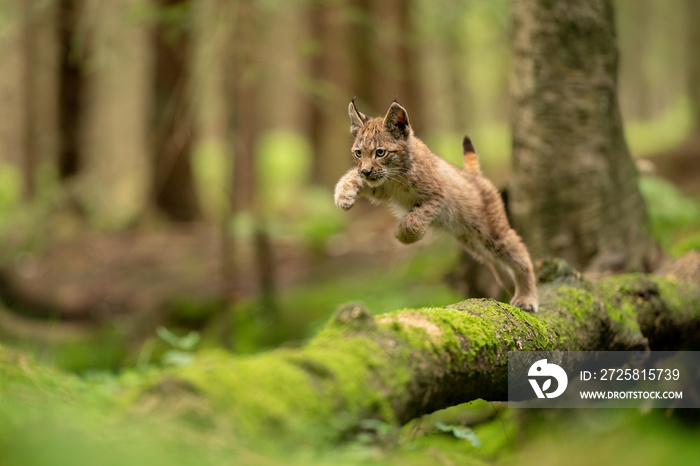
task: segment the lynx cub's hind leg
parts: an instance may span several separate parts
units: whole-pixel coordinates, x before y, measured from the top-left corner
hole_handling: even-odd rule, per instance
[[[515,282],[515,290],[512,298],[509,304],[520,308],[528,312],[538,312],[538,299],[533,266],[528,252],[524,244],[515,231],[511,229],[506,236],[504,243],[504,253],[501,258],[502,263],[510,269]]]

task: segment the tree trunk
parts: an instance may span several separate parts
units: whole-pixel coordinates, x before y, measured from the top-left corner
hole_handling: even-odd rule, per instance
[[[239,44],[234,59],[234,85],[233,127],[234,141],[233,202],[234,212],[257,212],[258,171],[255,154],[260,132],[259,96],[261,71],[256,55],[259,45],[258,27],[259,23],[255,2],[251,0],[242,0],[238,5],[237,22],[233,42]]]
[[[155,0],[159,8],[173,12],[157,23],[155,34],[155,73],[153,86],[154,100],[154,133],[153,148],[155,160],[154,179],[154,196],[156,205],[172,219],[180,221],[192,221],[198,219],[201,215],[190,159],[194,137],[193,110],[190,95],[190,53],[191,37],[187,24],[191,19],[189,15],[189,0]]]
[[[350,157],[350,151],[347,114],[344,110],[352,97],[348,75],[350,69],[348,53],[345,46],[349,38],[346,6],[342,3],[338,4],[321,4],[315,3],[309,6],[309,21],[315,45],[315,52],[311,59],[310,67],[313,81],[310,91],[310,112],[309,131],[313,152],[313,161],[311,167],[311,182],[317,185],[332,188],[343,173]]]
[[[68,58],[75,66],[82,67],[85,89],[65,89],[65,104],[78,93],[85,93],[81,100],[82,109],[74,108],[83,115],[64,115],[64,124],[79,124],[79,128],[64,128],[70,133],[69,138],[80,138],[80,159],[78,163],[79,172],[75,182],[77,189],[73,190],[81,207],[85,208],[91,224],[106,229],[116,230],[129,227],[142,216],[149,203],[150,169],[147,138],[152,134],[149,124],[150,85],[152,57],[149,39],[150,26],[143,21],[135,21],[129,13],[143,8],[153,0],[115,0],[108,2],[97,0],[76,0],[81,10],[78,30],[73,31],[72,45]],[[73,81],[64,84],[70,87],[78,83]]]
[[[464,5],[454,5],[445,13],[450,16],[445,20],[445,44],[449,73],[449,89],[451,106],[450,110],[451,122],[449,129],[462,136],[470,130],[469,125],[473,123],[474,107],[474,99],[468,95],[469,83],[469,69],[468,65],[470,52],[466,39],[467,34],[464,28]],[[480,116],[479,120],[484,119]],[[481,123],[485,123],[485,119]]]
[[[423,134],[426,129],[422,94],[419,46],[421,38],[418,32],[418,21],[415,14],[416,4],[415,0],[399,0],[399,50],[402,78],[402,85],[399,99],[411,113],[411,126],[416,130],[417,134]]]
[[[594,271],[650,270],[655,264],[655,248],[648,234],[646,209],[637,185],[637,172],[625,142],[617,95],[617,74],[618,58],[612,0],[594,0],[586,2],[553,2],[541,0],[514,0],[511,7],[514,26],[512,47],[514,52],[511,86],[512,101],[513,171],[511,206],[515,229],[522,235],[532,255],[538,257],[550,255],[564,258],[578,268]]]
[[[67,180],[78,173],[82,163],[81,148],[82,118],[84,106],[85,82],[82,65],[86,58],[82,56],[83,51],[78,48],[76,37],[82,5],[81,0],[60,0],[58,4],[58,14],[60,54],[59,59],[59,84],[58,93],[59,109],[58,113],[60,137],[58,155],[58,172],[60,179]]]
[[[34,0],[12,0],[3,2],[0,8],[3,27],[0,36],[0,105],[2,112],[0,119],[0,164],[4,180],[15,179],[19,182],[16,188],[5,186],[6,192],[20,197],[27,202],[46,192],[47,184],[38,184],[37,175],[53,175],[57,142],[56,102],[57,82],[57,7],[54,3]]]
[[[350,42],[352,61],[353,81],[353,87],[358,100],[371,106],[373,102],[372,82],[373,62],[371,51],[375,31],[373,27],[371,4],[370,0],[350,0],[350,6],[354,20],[351,34],[352,38]],[[375,114],[379,109],[367,108],[366,114]]]
[[[22,175],[22,197],[25,202],[32,201],[35,195],[36,187],[35,177],[37,162],[37,128],[35,123],[36,117],[36,105],[35,92],[36,70],[35,64],[36,46],[34,38],[35,28],[35,15],[36,3],[31,0],[25,0],[22,6],[23,40],[23,79],[24,83],[23,90],[24,120],[23,128]]]
[[[254,0],[244,0],[238,3],[237,22],[234,28],[234,42],[240,45],[234,58],[233,107],[232,133],[234,145],[233,188],[232,213],[248,212],[252,215],[254,224],[254,245],[258,277],[259,307],[264,318],[273,321],[278,319],[275,292],[275,272],[273,248],[267,229],[265,209],[259,199],[259,168],[257,164],[256,151],[260,136],[260,65],[260,50],[261,36],[259,27],[263,22],[259,7]]]
[[[371,26],[374,30],[373,43],[364,52],[370,55],[371,63],[371,83],[370,104],[380,115],[385,113],[394,98],[405,101],[405,70],[402,69],[401,44],[405,38],[401,36],[404,11],[408,7],[406,0],[385,0],[379,2],[375,1],[371,2],[369,11],[371,19]]]

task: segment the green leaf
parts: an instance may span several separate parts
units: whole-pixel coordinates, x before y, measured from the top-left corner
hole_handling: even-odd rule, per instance
[[[161,326],[157,328],[157,335],[164,341],[173,347],[178,347],[179,337],[164,327]]]
[[[187,335],[179,339],[178,343],[178,347],[183,350],[190,351],[194,349],[194,348],[200,340],[200,334],[194,331],[190,331]]]
[[[459,439],[467,440],[475,447],[480,447],[481,445],[480,440],[474,430],[469,427],[464,426],[460,426],[449,424],[445,424],[441,422],[436,422],[435,425],[440,431],[445,433],[450,432],[455,437]]]
[[[435,423],[435,426],[442,432],[452,432],[454,427],[453,425],[448,425],[438,421],[438,422]]]
[[[475,447],[480,447],[481,445],[480,440],[476,434],[473,429],[465,426],[458,426],[453,428],[452,433],[456,438],[463,439],[468,441]]]
[[[177,350],[170,350],[163,354],[163,364],[170,366],[180,367],[184,366],[189,365],[194,361],[194,355],[189,352],[185,352]]]

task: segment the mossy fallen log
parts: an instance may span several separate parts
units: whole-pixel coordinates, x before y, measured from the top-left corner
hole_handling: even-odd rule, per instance
[[[636,274],[606,278],[594,283],[581,279],[577,273],[561,262],[548,264],[542,272],[548,281],[539,288],[541,308],[535,316],[494,300],[472,299],[445,307],[401,310],[373,317],[360,303],[343,306],[320,333],[299,349],[280,349],[241,358],[222,351],[204,351],[188,366],[158,371],[136,379],[121,377],[116,385],[117,407],[135,407],[140,414],[165,410],[210,426],[224,423],[242,436],[277,436],[288,441],[337,439],[357,428],[363,419],[379,419],[399,425],[426,413],[476,399],[505,400],[507,393],[507,354],[513,350],[568,350],[697,349],[700,344],[700,291],[697,286],[648,275]]]
[[[337,436],[357,426],[362,419],[373,418],[400,424],[433,411],[476,399],[505,400],[507,396],[507,354],[513,350],[630,350],[646,348],[657,350],[696,348],[700,345],[700,292],[696,286],[642,274],[622,275],[603,279],[595,283],[584,280],[564,263],[556,262],[549,265],[550,281],[540,287],[541,309],[535,316],[494,300],[472,299],[445,307],[402,310],[373,317],[361,304],[343,306],[325,328],[302,348],[277,350],[251,357],[233,357],[223,352],[203,354],[196,363],[170,374],[175,380],[206,399],[232,419],[239,431],[252,433],[276,430],[315,436]]]

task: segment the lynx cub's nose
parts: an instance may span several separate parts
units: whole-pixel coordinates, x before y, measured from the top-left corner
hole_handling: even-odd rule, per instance
[[[367,177],[368,176],[369,176],[372,171],[372,169],[363,169],[361,172],[363,176]]]

